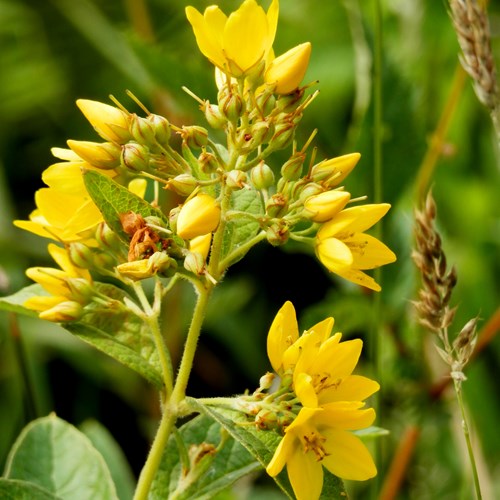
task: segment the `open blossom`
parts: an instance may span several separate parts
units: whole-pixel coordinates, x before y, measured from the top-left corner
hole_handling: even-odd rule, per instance
[[[396,261],[396,256],[387,246],[374,237],[364,233],[384,216],[390,208],[390,204],[373,204],[371,205],[357,206],[343,210],[322,225],[317,234],[315,246],[318,258],[328,270],[348,280],[376,291],[380,291],[381,287],[362,270],[372,269]]]
[[[318,323],[299,336],[295,310],[291,302],[286,302],[277,314],[268,334],[268,354],[273,368],[282,376],[287,372],[293,375],[293,390],[302,406],[297,416],[285,430],[285,434],[266,469],[273,478],[286,466],[289,478],[295,494],[299,500],[316,500],[320,496],[323,483],[323,467],[340,478],[354,480],[366,480],[376,475],[376,468],[368,450],[359,438],[351,432],[371,426],[376,416],[372,408],[365,409],[364,400],[379,390],[379,384],[371,379],[353,374],[361,353],[362,341],[358,339],[341,342],[341,333],[331,334],[334,322],[333,318],[328,318]]]
[[[273,0],[267,12],[253,0],[245,0],[239,8],[227,17],[217,5],[208,6],[202,14],[192,6],[186,7],[186,15],[192,26],[200,51],[216,66],[229,75],[239,77],[256,67],[261,61],[265,61],[272,49],[278,21],[279,5],[278,0]]]

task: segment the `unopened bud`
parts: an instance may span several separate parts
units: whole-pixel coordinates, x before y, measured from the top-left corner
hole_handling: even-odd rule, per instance
[[[298,199],[303,202],[309,197],[318,195],[324,192],[325,188],[318,184],[313,182],[298,182],[294,187],[293,193],[294,197]]]
[[[82,304],[86,304],[91,300],[95,293],[91,282],[86,279],[82,278],[68,278],[66,281],[71,292],[73,298],[78,302]]]
[[[286,196],[282,193],[276,193],[269,198],[266,203],[266,213],[271,217],[280,217],[286,214],[288,206],[288,201]]]
[[[130,128],[130,132],[133,138],[137,143],[152,146],[156,143],[155,131],[153,125],[150,120],[140,117],[134,114],[131,121]]]
[[[288,241],[289,235],[289,229],[286,224],[274,223],[266,231],[266,236],[267,240],[271,245],[275,246],[279,246],[284,244]]]
[[[258,428],[264,430],[270,430],[275,429],[279,426],[277,425],[278,419],[277,413],[268,409],[261,409],[255,418],[255,423]]]
[[[206,146],[208,142],[208,132],[205,128],[198,126],[182,126],[180,133],[181,137],[188,147],[193,148],[200,148]]]
[[[163,146],[167,145],[170,139],[171,135],[171,127],[169,121],[165,117],[155,114],[151,114],[147,116],[147,120],[151,122],[155,135],[157,143]]]
[[[233,170],[227,173],[226,180],[226,184],[230,189],[237,190],[242,189],[245,185],[247,181],[247,175],[245,172],[238,170]]]
[[[82,243],[78,242],[74,242],[69,245],[69,257],[73,264],[78,267],[84,269],[90,269],[93,265],[93,252],[87,246]]]
[[[265,121],[257,121],[251,128],[250,133],[252,137],[252,146],[255,147],[269,142],[273,136],[275,131],[274,125],[272,123]]]
[[[256,189],[267,189],[274,185],[275,180],[273,171],[267,164],[262,161],[255,167],[250,171],[250,176],[252,184],[254,185]]]
[[[228,121],[235,123],[241,116],[244,110],[244,103],[240,95],[236,92],[229,90],[229,92],[221,92],[219,98],[219,109],[222,114],[226,117]]]
[[[186,202],[181,208],[177,220],[177,234],[184,239],[191,239],[197,236],[213,232],[219,224],[221,211],[219,203],[214,198],[209,195],[204,193],[200,193]]]
[[[198,162],[202,171],[207,174],[216,172],[219,166],[219,162],[214,154],[206,151],[202,151],[198,158]]]
[[[39,313],[39,318],[54,322],[63,322],[76,321],[80,319],[83,314],[83,308],[81,304],[75,301],[64,301],[51,308],[46,310]]]
[[[205,260],[201,254],[197,252],[190,252],[185,256],[184,263],[184,268],[190,272],[194,273],[196,275],[200,276],[204,273],[205,267]]]
[[[189,250],[194,253],[198,253],[202,255],[203,258],[206,262],[210,248],[212,237],[212,232],[207,234],[198,236],[190,240],[189,245]]]
[[[304,207],[306,211],[306,215],[314,222],[324,222],[331,219],[344,208],[350,198],[350,193],[343,191],[329,191],[307,198],[304,203]]]
[[[259,388],[262,390],[266,390],[270,389],[276,377],[273,373],[268,372],[260,378],[259,383]]]
[[[189,196],[194,190],[198,186],[198,181],[192,175],[185,173],[187,174],[181,174],[168,181],[166,188],[171,189],[177,193],[182,196]]]
[[[294,135],[295,126],[292,122],[288,122],[277,123],[275,126],[275,132],[270,142],[274,149],[282,149],[286,147],[290,144],[292,140]]]
[[[132,142],[130,142],[123,146],[121,158],[122,165],[127,168],[134,171],[144,171],[148,169],[149,165],[149,159],[150,157],[148,148],[140,144]]]
[[[207,100],[203,105],[202,109],[204,112],[207,121],[210,126],[215,129],[221,129],[226,125],[227,121],[219,109],[219,106],[210,104]]]
[[[320,182],[328,188],[336,186],[340,184],[354,168],[360,159],[360,153],[352,153],[346,155],[323,161],[313,166],[311,172],[311,177],[314,182]]]
[[[287,113],[292,113],[296,111],[298,107],[302,100],[304,93],[304,89],[296,89],[294,92],[286,95],[281,95],[277,100],[276,104],[276,108],[282,112]]]
[[[120,163],[121,148],[117,145],[109,142],[104,143],[100,143],[85,141],[68,140],[67,143],[71,150],[77,154],[82,159],[95,167],[102,169],[112,169],[118,167]]]
[[[286,162],[284,164],[281,169],[281,175],[285,180],[291,181],[298,180],[300,177],[302,172],[303,164],[306,154],[299,151],[293,154],[291,158]]]
[[[267,116],[272,112],[274,108],[276,103],[276,99],[274,95],[270,90],[266,88],[266,89],[259,93],[256,97],[256,102],[257,106],[260,110],[263,116]]]

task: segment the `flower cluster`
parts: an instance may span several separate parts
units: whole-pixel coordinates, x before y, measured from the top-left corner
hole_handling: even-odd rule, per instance
[[[268,355],[274,370],[281,377],[281,387],[277,392],[281,393],[287,385],[300,403],[297,414],[284,425],[284,436],[267,467],[267,472],[272,476],[277,476],[286,464],[289,478],[297,498],[311,500],[319,498],[323,483],[323,467],[340,478],[355,480],[366,480],[376,475],[376,469],[369,452],[362,441],[350,431],[363,429],[371,425],[375,417],[374,409],[364,409],[364,400],[379,390],[379,384],[363,376],[352,374],[361,353],[362,341],[358,339],[341,342],[341,333],[331,334],[334,322],[333,318],[328,318],[299,335],[295,311],[292,303],[286,302],[275,317],[268,335]]]

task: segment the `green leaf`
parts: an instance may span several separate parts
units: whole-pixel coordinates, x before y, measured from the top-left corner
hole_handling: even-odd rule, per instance
[[[198,500],[207,500],[226,488],[240,478],[260,468],[260,464],[247,452],[245,448],[227,434],[222,448],[213,455],[207,455],[198,462],[202,468],[196,481],[189,483],[186,476],[182,476],[182,467],[176,442],[172,435],[165,450],[160,468],[153,483],[150,495],[150,500],[158,500],[169,498],[175,492],[179,495],[174,498],[181,500],[188,500],[194,498]],[[219,423],[205,415],[199,415],[181,427],[178,431],[187,448],[204,443],[213,446],[212,450],[220,445],[222,437]],[[209,460],[204,465],[203,460]]]
[[[366,441],[384,436],[386,436],[390,434],[389,430],[382,428],[374,426],[369,427],[364,429],[354,431],[352,432],[364,441]]]
[[[0,478],[0,497],[4,500],[59,500],[57,496],[54,495],[50,492],[32,483],[24,481],[7,479]]]
[[[223,258],[231,253],[230,252],[256,235],[259,229],[259,223],[254,218],[248,217],[239,217],[230,221],[227,225],[223,245],[222,252]],[[253,215],[262,215],[264,212],[261,198],[259,192],[253,189],[244,189],[232,192],[231,201],[231,209],[247,213]]]
[[[50,296],[39,284],[34,284],[28,286],[9,296],[4,297],[0,297],[0,309],[17,313],[34,317],[38,317],[38,313],[23,306],[24,302],[28,299],[35,296]]]
[[[35,484],[60,499],[78,500],[93,500],[99,498],[112,500],[117,499],[115,488],[109,471],[103,458],[93,446],[87,437],[71,425],[54,415],[34,420],[25,427],[16,441],[9,455],[6,466],[5,477],[9,479],[16,479]]]
[[[131,238],[123,230],[119,215],[131,211],[144,217],[153,216],[159,217],[167,224],[164,214],[146,201],[131,192],[125,187],[117,183],[108,177],[93,170],[86,170],[83,175],[86,188],[89,194],[101,212],[107,225],[127,243]]]
[[[282,438],[277,432],[271,431],[265,431],[258,429],[253,425],[248,425],[249,421],[245,414],[237,411],[221,407],[213,408],[215,407],[202,405],[194,400],[190,400],[207,415],[214,419],[231,434],[232,437],[240,443],[265,467],[268,465],[278,445]],[[341,480],[324,469],[324,477],[323,488],[320,499],[325,500],[341,499],[346,500],[347,496],[343,483]],[[278,476],[274,478],[277,484],[289,498],[294,499],[294,494],[285,469]]]
[[[135,481],[133,473],[128,463],[122,450],[111,434],[105,427],[95,420],[87,420],[80,426],[80,430],[87,436],[94,446],[102,455],[108,467],[117,491],[117,495],[120,500],[128,500],[133,498],[135,487]]]
[[[91,303],[84,308],[86,313],[79,322],[70,322],[63,324],[64,328],[86,342],[90,344],[116,360],[134,370],[144,377],[158,388],[162,387],[163,383],[158,355],[151,333],[143,320],[124,307],[111,307],[95,303]],[[124,291],[110,284],[94,283],[97,290],[108,297],[121,302],[127,295]]]

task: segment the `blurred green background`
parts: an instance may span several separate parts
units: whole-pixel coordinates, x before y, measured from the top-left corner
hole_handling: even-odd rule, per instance
[[[444,3],[433,0],[383,0],[383,200],[394,205],[383,225],[384,241],[397,253],[399,261],[383,270],[380,319],[374,320],[374,296],[329,275],[308,251],[294,244],[278,250],[262,243],[231,270],[211,305],[190,386],[191,396],[228,395],[257,387],[259,376],[269,368],[264,341],[272,319],[285,300],[293,300],[303,329],[331,314],[345,337],[362,337],[365,345],[360,371],[382,381],[378,424],[392,432],[380,445],[378,489],[384,485],[396,448],[412,425],[420,433],[397,498],[470,498],[470,481],[454,399],[447,391],[437,400],[430,389],[445,378],[446,370],[432,346],[432,340],[416,324],[412,303],[419,283],[410,258],[416,180],[453,86],[458,90],[445,140],[440,149],[431,183],[438,206],[439,226],[448,260],[458,267],[458,283],[453,301],[459,307],[455,324],[457,332],[469,318],[480,315],[480,328],[491,324],[500,302],[499,150],[487,111],[478,103],[468,79],[461,87],[457,75],[458,45]],[[108,102],[111,93],[131,111],[140,112],[124,91],[129,88],[150,110],[164,115],[176,125],[205,122],[196,102],[181,90],[182,84],[213,103],[216,95],[212,67],[198,51],[183,9],[189,4],[203,10],[210,2],[168,0],[0,0],[0,295],[9,295],[29,283],[23,272],[28,266],[49,264],[45,241],[12,227],[13,218],[26,218],[34,207],[33,194],[42,184],[40,173],[54,161],[49,148],[64,147],[66,139],[99,140],[74,103],[78,97]],[[77,426],[88,418],[100,420],[120,443],[136,475],[143,464],[159,410],[155,391],[137,376],[76,339],[54,324],[0,312],[0,469],[16,435],[30,419],[53,411]],[[375,1],[282,0],[275,52],[279,54],[303,41],[311,41],[314,49],[305,81],[319,80],[320,95],[307,110],[298,133],[299,145],[304,143],[313,129],[317,128],[318,160],[358,150],[363,158],[345,183],[352,196],[366,195],[373,202],[373,127],[372,76]],[[500,340],[493,338],[466,370],[465,396],[473,428],[485,498],[500,498],[500,384]],[[178,358],[193,299],[191,289],[179,287],[164,316],[169,346]],[[490,12],[494,52],[500,62],[500,5],[491,1]],[[247,498],[271,498],[266,479]],[[355,497],[365,498],[367,485],[349,485]],[[228,13],[240,2],[226,0],[218,4]],[[32,382],[33,399],[24,381],[23,369]],[[280,157],[272,159],[278,169]]]

